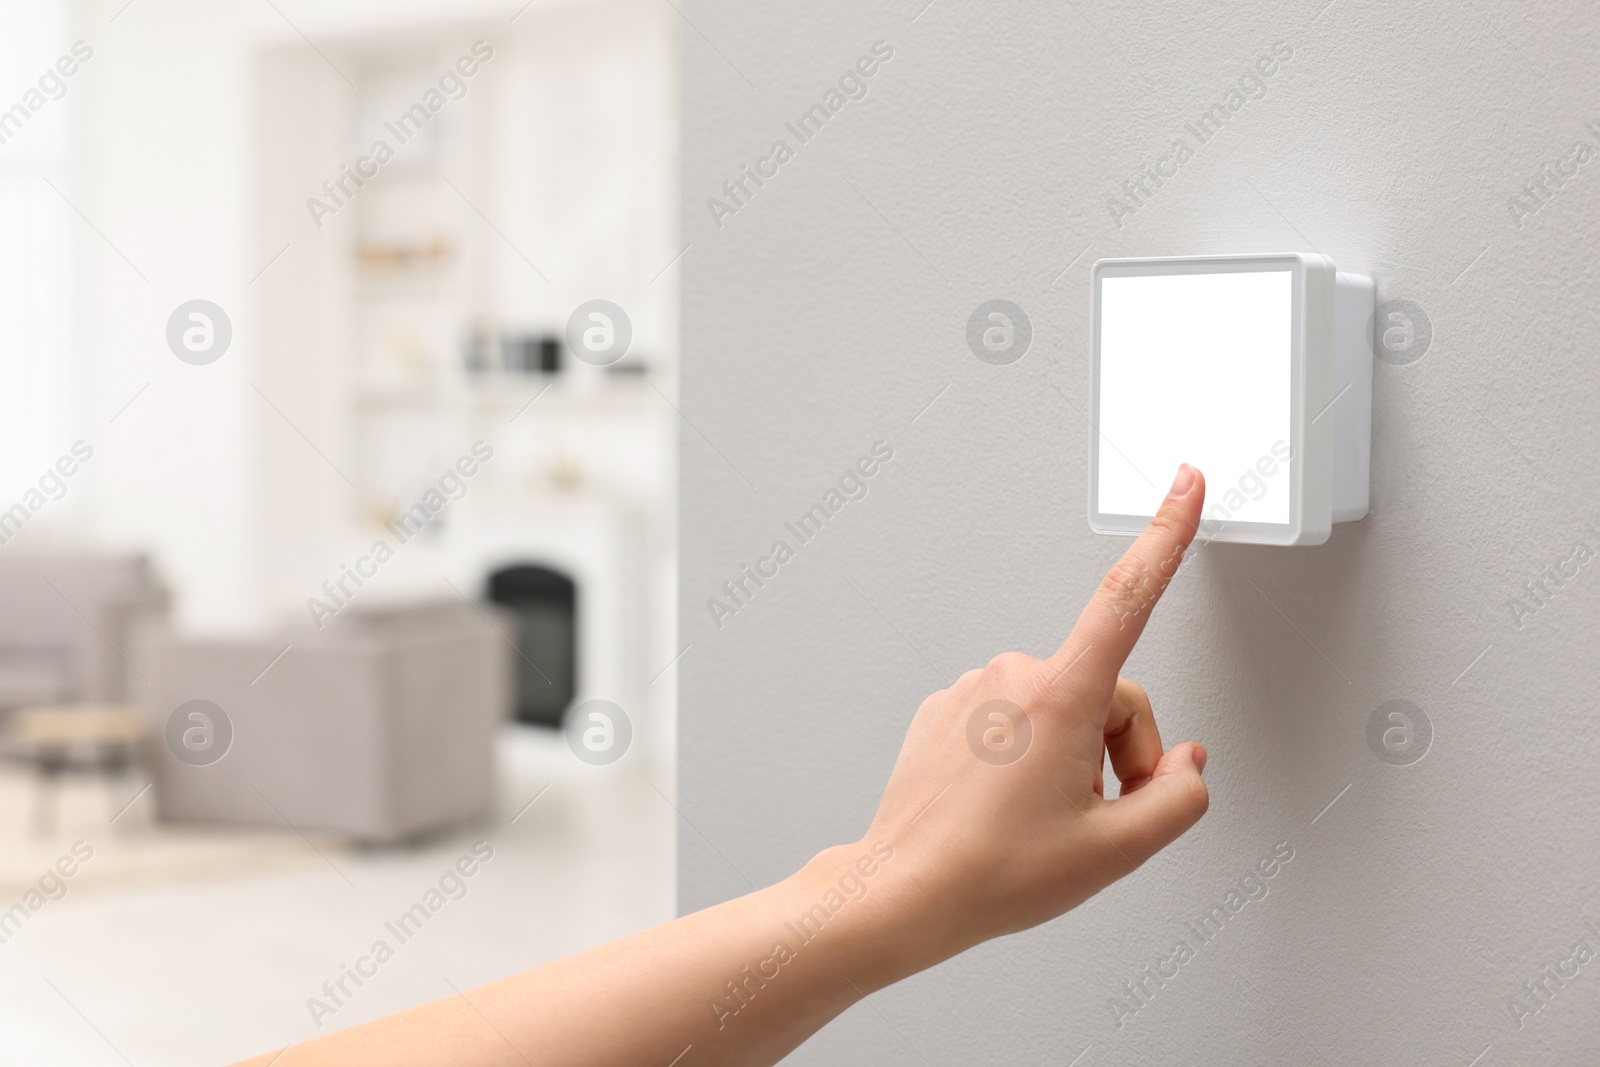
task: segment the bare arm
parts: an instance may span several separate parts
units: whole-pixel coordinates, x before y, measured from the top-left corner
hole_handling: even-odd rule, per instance
[[[1069,910],[1133,869],[1193,825],[1207,809],[1203,748],[1186,742],[1164,752],[1144,691],[1117,675],[1197,528],[1204,495],[1203,478],[1185,467],[1152,525],[1107,576],[1062,647],[1045,660],[1008,652],[927,699],[915,715],[876,816],[861,841],[822,851],[794,875],[768,888],[546,966],[287,1050],[275,1067],[370,1063],[396,1067],[660,1064],[680,1066],[773,1064],[860,998],[990,938],[1036,926]],[[1119,798],[1104,799],[1100,772],[1106,752],[1122,785]]]

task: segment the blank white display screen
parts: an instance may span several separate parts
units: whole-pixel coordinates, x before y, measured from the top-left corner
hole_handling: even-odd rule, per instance
[[[1107,515],[1151,516],[1164,497],[1180,462],[1200,468],[1207,481],[1206,516],[1225,522],[1288,524],[1291,516],[1290,479],[1293,272],[1287,270],[1102,277],[1100,281],[1098,512]]]

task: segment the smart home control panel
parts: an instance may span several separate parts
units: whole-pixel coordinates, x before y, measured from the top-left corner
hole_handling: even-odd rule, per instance
[[[1093,429],[1091,433],[1089,523],[1096,532],[1129,535],[1142,531],[1159,506],[1179,464],[1188,462],[1206,475],[1207,495],[1199,537],[1215,541],[1286,545],[1320,544],[1328,538],[1332,522],[1358,520],[1367,514],[1370,441],[1372,279],[1337,271],[1327,256],[1287,253],[1269,255],[1101,260],[1093,271]]]

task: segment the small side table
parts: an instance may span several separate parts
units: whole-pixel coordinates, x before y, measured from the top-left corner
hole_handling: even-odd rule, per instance
[[[60,780],[69,771],[82,771],[104,778],[114,820],[127,803],[114,787],[140,763],[140,751],[147,733],[143,715],[137,709],[116,705],[81,704],[36,706],[19,709],[8,720],[6,733],[15,748],[20,748],[36,769],[32,811],[35,830],[42,835],[53,830],[58,817]],[[47,816],[46,797],[51,799]]]

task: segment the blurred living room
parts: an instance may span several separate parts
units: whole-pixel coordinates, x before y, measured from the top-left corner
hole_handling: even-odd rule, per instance
[[[0,307],[0,1015],[0,1063],[221,1063],[393,1012],[666,920],[674,915],[677,443],[679,14],[644,0],[347,0],[334,4],[178,0],[5,1],[0,23]]]

